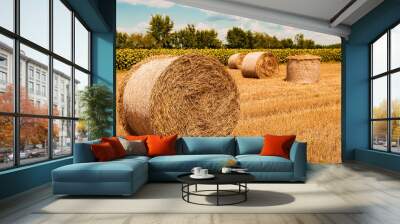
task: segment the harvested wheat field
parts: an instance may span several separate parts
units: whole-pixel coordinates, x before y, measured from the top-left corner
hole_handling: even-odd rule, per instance
[[[232,134],[244,136],[259,135],[263,135],[267,133],[279,135],[296,134],[298,140],[308,142],[308,161],[312,163],[341,163],[341,139],[340,110],[341,82],[340,78],[341,70],[341,63],[321,63],[321,67],[320,82],[312,84],[299,84],[283,81],[286,76],[286,64],[279,65],[279,75],[265,79],[261,79],[243,78],[239,70],[233,69],[228,70],[236,82],[239,89],[240,97],[240,118],[238,123]],[[122,77],[126,75],[126,72],[118,72],[117,79],[117,86]],[[124,135],[123,129],[118,124],[117,129],[117,135]]]
[[[237,83],[239,89],[240,95],[241,117],[237,126],[234,130],[233,135],[262,135],[265,133],[280,135],[293,134],[297,134],[297,140],[308,142],[308,161],[314,163],[337,163],[341,162],[341,124],[340,126],[341,106],[340,100],[341,92],[341,82],[340,78],[341,70],[341,63],[322,63],[320,81],[313,84],[298,84],[284,81],[286,74],[286,65],[280,65],[279,71],[279,75],[266,79],[255,79],[243,78],[239,70],[229,70]]]

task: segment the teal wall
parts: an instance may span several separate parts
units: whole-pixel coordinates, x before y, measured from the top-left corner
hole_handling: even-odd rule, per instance
[[[399,156],[391,155],[384,153],[369,150],[370,135],[369,112],[370,99],[369,92],[369,44],[378,36],[384,32],[390,27],[400,21],[400,0],[386,0],[381,4],[369,13],[352,26],[351,34],[348,40],[342,40],[343,58],[343,67],[342,71],[343,83],[342,101],[343,109],[343,131],[342,135],[343,139],[342,154],[343,160],[355,160],[393,170],[399,170],[400,164]]]
[[[92,51],[91,53],[92,59],[91,69],[93,74],[92,79],[92,83],[102,83],[106,85],[111,89],[115,96],[115,72],[114,68],[115,48],[116,4],[116,0],[66,0],[79,15],[92,31],[92,36],[91,40],[92,46]],[[0,199],[16,194],[47,183],[51,181],[51,171],[56,168],[62,166],[72,163],[72,157],[51,161],[22,167],[10,170],[0,172]],[[110,128],[110,132],[114,132],[115,126]],[[115,121],[115,114],[112,119]]]

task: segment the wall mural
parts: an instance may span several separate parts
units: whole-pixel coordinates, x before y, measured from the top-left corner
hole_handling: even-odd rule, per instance
[[[265,134],[286,135],[295,134],[298,140],[308,142],[308,160],[313,163],[341,163],[341,62],[340,39],[336,37],[207,11],[178,5],[171,3],[164,7],[152,5],[148,3],[132,3],[120,1],[118,5],[117,20],[118,31],[117,38],[117,135],[141,134],[178,134],[182,136],[260,136]]]

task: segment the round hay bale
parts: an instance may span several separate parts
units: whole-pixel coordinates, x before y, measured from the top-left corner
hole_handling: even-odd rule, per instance
[[[298,55],[292,56],[287,57],[287,66],[286,81],[297,83],[309,84],[318,82],[320,78],[320,63],[321,57],[313,55]]]
[[[249,53],[244,57],[241,70],[243,77],[250,78],[265,78],[273,76],[278,74],[279,70],[279,67],[277,58],[270,52],[251,52],[253,53]]]
[[[157,134],[162,135],[177,134],[183,136],[218,136],[229,135],[233,130],[238,122],[240,110],[239,103],[239,93],[235,83],[222,64],[216,59],[198,55],[185,55],[181,56],[166,56],[150,58],[136,65],[131,69],[121,92],[118,97],[120,120],[128,134]]]
[[[231,69],[240,69],[242,64],[243,58],[244,58],[246,54],[244,53],[237,53],[232,55],[231,55],[228,60],[228,67]]]

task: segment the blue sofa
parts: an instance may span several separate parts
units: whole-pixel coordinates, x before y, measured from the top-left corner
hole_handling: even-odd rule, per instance
[[[306,178],[307,159],[306,152],[306,143],[295,142],[292,146],[290,153],[290,159],[272,156],[258,156],[263,145],[264,137],[183,137],[178,139],[176,145],[177,155],[152,157],[140,156],[128,156],[121,159],[105,162],[96,162],[89,145],[100,142],[96,141],[75,144],[74,163],[66,166],[60,167],[52,171],[53,194],[82,195],[132,195],[143,185],[149,181],[157,182],[166,181],[175,181],[178,175],[189,172],[194,167],[199,166],[208,169],[212,172],[217,172],[230,160],[236,160],[241,167],[246,169],[256,177],[256,181],[263,182],[304,182]]]

